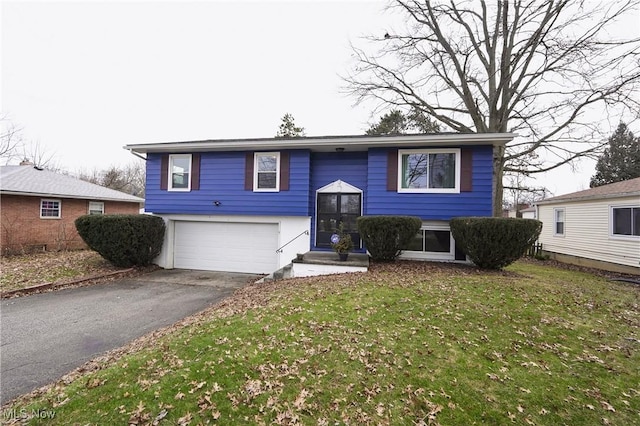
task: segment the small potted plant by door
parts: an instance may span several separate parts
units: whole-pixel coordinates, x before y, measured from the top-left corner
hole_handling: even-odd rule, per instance
[[[348,253],[354,248],[354,244],[351,235],[344,230],[343,222],[341,222],[338,228],[336,233],[331,236],[331,245],[334,251],[338,253],[340,261],[346,261],[348,257]]]

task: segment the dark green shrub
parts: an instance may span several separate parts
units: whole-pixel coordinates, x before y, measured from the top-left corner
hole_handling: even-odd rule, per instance
[[[142,266],[149,265],[160,252],[162,247],[165,229],[164,221],[161,217],[146,215],[84,215],[75,220],[76,229],[81,237],[90,248],[115,265],[121,267]]]
[[[506,218],[478,217],[462,217],[450,219],[450,227],[457,246],[468,255],[471,260],[480,268],[489,269],[501,269],[523,256],[538,237],[542,228],[542,223],[534,219]]]
[[[400,253],[402,248],[412,239],[422,226],[421,218],[408,216],[362,216],[357,219],[357,228],[373,260],[382,261],[387,261],[394,260]]]

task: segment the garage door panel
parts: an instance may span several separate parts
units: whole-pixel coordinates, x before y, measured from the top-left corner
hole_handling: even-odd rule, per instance
[[[199,222],[177,221],[175,225],[174,246],[174,267],[187,269],[215,270],[236,272],[259,273],[270,273],[277,269],[278,224]]]

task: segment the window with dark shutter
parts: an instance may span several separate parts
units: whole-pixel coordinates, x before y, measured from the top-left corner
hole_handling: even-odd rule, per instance
[[[387,191],[397,191],[398,173],[398,151],[393,149],[388,151],[387,158]]]
[[[289,152],[247,152],[245,158],[245,176],[244,189],[248,191],[261,192],[269,192],[288,191],[290,187],[290,156]]]
[[[164,154],[161,156],[160,173],[160,190],[179,191],[187,192],[200,189],[200,176],[201,172],[200,168],[201,154]]]
[[[473,158],[473,153],[472,149],[468,148],[461,148],[461,164],[460,171],[461,175],[460,180],[460,192],[471,192],[473,189],[473,184],[472,180],[473,174],[473,168],[472,164]]]

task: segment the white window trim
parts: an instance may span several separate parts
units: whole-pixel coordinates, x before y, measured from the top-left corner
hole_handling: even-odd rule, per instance
[[[168,183],[167,185],[168,191],[183,192],[187,192],[191,191],[191,179],[193,170],[192,154],[169,154],[168,169]],[[187,188],[173,188],[173,172],[172,174],[173,166],[173,160],[176,158],[188,158],[189,164]]]
[[[446,149],[412,149],[398,150],[398,172],[397,191],[400,193],[460,193],[461,158],[461,150],[458,148],[450,148]],[[402,188],[402,159],[403,155],[412,154],[438,154],[441,153],[446,153],[455,154],[455,188]]]
[[[614,234],[613,211],[614,209],[623,208],[636,208],[640,209],[640,205],[630,205],[624,204],[626,205],[609,205],[609,236],[611,239],[618,240],[636,241],[640,240],[640,236],[632,235],[628,235]]]
[[[105,209],[104,202],[98,201],[89,201],[88,205],[87,214],[91,214],[92,209],[91,206],[92,204],[96,205],[100,205],[100,213],[98,214],[104,215]],[[98,209],[94,209],[92,210],[96,210]]]
[[[41,199],[40,202],[40,218],[43,219],[61,219],[62,215],[62,204],[60,199]],[[43,216],[42,214],[43,206],[43,202],[57,202],[58,204],[58,216]]]
[[[409,250],[402,250],[400,257],[405,259],[430,260],[455,261],[455,242],[448,224],[428,222],[424,222],[419,231],[429,230],[434,231],[448,231],[450,234],[450,250],[448,253],[444,252],[413,251]]]
[[[563,206],[563,208],[554,208],[553,211],[553,235],[559,237],[564,237],[566,233],[566,227],[567,219],[566,214],[566,210]],[[557,233],[557,212],[562,210],[563,214],[563,232],[561,233]]]
[[[254,192],[280,192],[280,152],[254,152],[253,189]],[[276,184],[275,188],[258,188],[258,160],[259,156],[276,156]]]

